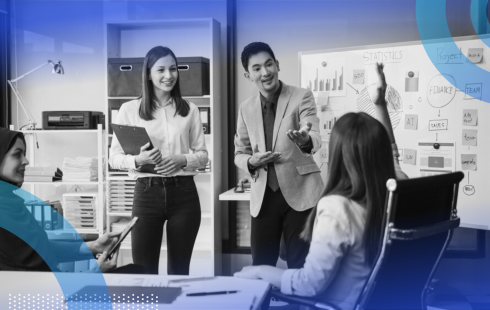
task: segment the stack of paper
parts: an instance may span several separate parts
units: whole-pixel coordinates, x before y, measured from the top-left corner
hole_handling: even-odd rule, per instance
[[[97,181],[98,179],[98,161],[96,157],[78,157],[74,159],[65,157],[63,163],[63,181],[80,181],[84,182]]]
[[[63,203],[62,201],[64,217],[75,229],[97,229],[97,192],[88,192],[83,192],[67,193],[63,194]]]
[[[118,221],[111,224],[111,232],[122,232],[130,221],[131,220],[127,218],[123,218]],[[121,246],[126,246],[130,247],[131,245],[131,231],[121,243]]]
[[[49,182],[60,181],[63,175],[62,171],[58,168],[54,167],[26,167],[24,181],[27,182]]]

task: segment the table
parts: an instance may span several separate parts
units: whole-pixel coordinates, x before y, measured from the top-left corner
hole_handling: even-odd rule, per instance
[[[231,189],[219,195],[219,200],[222,201],[250,201],[250,192],[246,193],[236,193],[234,192],[234,188]]]
[[[263,280],[253,280],[230,277],[215,277],[210,279],[181,283],[168,283],[173,279],[192,279],[197,277],[178,276],[140,275],[117,274],[103,274],[107,286],[163,286],[182,287],[182,292],[172,304],[150,304],[112,303],[112,309],[223,309],[259,309],[271,285]],[[61,273],[56,275],[50,272],[22,272],[0,271],[0,309],[44,309],[48,310],[55,309],[68,309],[63,299],[63,293],[72,295],[88,283],[94,281],[99,275],[86,273],[74,274]],[[196,297],[189,297],[185,294],[197,292],[228,291],[239,290],[237,294],[219,295],[212,295]],[[70,286],[62,291],[58,281],[61,277],[70,277],[71,281]],[[96,307],[91,309],[111,309],[110,305],[106,303]],[[78,285],[76,283],[86,283]]]

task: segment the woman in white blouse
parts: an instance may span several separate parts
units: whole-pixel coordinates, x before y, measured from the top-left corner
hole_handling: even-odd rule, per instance
[[[125,103],[121,106],[115,123],[119,124],[145,127],[154,147],[149,151],[149,143],[143,146],[139,155],[135,156],[125,154],[115,135],[112,142],[109,162],[112,168],[129,170],[129,175],[137,180],[134,192],[132,216],[140,218],[131,232],[133,262],[147,268],[149,273],[158,274],[158,269],[164,225],[166,221],[167,257],[167,274],[189,275],[189,266],[196,237],[199,229],[201,218],[200,202],[193,176],[197,174],[196,169],[204,166],[208,161],[208,157],[202,125],[196,105],[183,99],[180,91],[177,59],[172,51],[166,47],[158,46],[151,49],[146,55],[143,66],[142,82],[143,88],[140,98]]]
[[[380,82],[377,93],[373,95],[374,108],[379,121],[365,113],[348,113],[338,119],[332,131],[329,146],[329,157],[327,181],[322,197],[307,221],[303,236],[311,244],[303,268],[284,270],[269,266],[257,266],[245,267],[234,275],[238,277],[263,279],[280,288],[283,293],[317,298],[335,304],[342,309],[353,309],[356,301],[369,274],[379,249],[386,190],[386,181],[391,178],[407,178],[400,169],[398,163],[398,153],[385,100],[386,84],[381,63],[377,66]]]

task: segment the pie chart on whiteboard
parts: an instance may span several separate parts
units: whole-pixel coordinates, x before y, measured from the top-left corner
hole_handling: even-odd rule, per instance
[[[400,122],[403,109],[402,101],[400,96],[396,89],[388,85],[386,91],[385,99],[387,103],[387,106],[389,114],[393,129],[397,127]],[[357,106],[358,112],[365,112],[371,116],[376,117],[375,108],[374,104],[371,98],[370,94],[374,94],[377,90],[377,84],[373,84],[368,86],[361,91],[357,100]]]

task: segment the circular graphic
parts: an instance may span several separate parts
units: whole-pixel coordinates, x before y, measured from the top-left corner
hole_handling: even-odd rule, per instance
[[[327,65],[327,64],[324,60],[322,63],[323,68],[324,67],[328,66]]]
[[[389,114],[393,129],[395,129],[401,120],[401,116],[403,108],[401,97],[395,88],[388,85],[386,91],[385,99],[387,103],[387,106]],[[375,106],[371,99],[370,93],[375,93],[377,90],[377,84],[371,84],[365,88],[361,91],[357,100],[357,108],[359,112],[364,112],[376,118]]]
[[[466,185],[462,187],[463,193],[469,196],[473,195],[475,193],[475,189],[474,186],[470,185]]]
[[[428,85],[427,90],[427,99],[430,105],[436,108],[441,108],[445,106],[451,102],[454,98],[456,93],[456,83],[454,79],[451,75],[445,74],[438,74],[431,79]]]
[[[459,46],[457,46],[448,27],[447,12],[446,7],[447,1],[438,1],[416,0],[416,17],[419,36],[428,57],[439,72],[443,72],[456,78],[461,91],[472,97],[474,97],[465,86],[476,82],[473,81],[486,81],[490,79],[490,73],[467,59],[462,53]],[[478,24],[480,28],[480,17],[476,18],[479,14],[481,5],[481,1],[472,0],[470,9],[471,17],[474,27]],[[479,101],[490,102],[490,92],[483,92]],[[445,40],[439,44],[434,44],[434,38],[449,38],[449,40]],[[488,46],[490,46],[490,38],[479,37]],[[448,64],[461,63],[461,59],[465,65],[446,65]],[[455,55],[460,55],[461,57],[455,58],[451,58]],[[452,86],[456,87],[455,82]]]
[[[422,97],[419,97],[418,100],[420,102],[422,102]]]
[[[410,78],[414,77],[414,74],[411,70],[410,72],[409,70],[408,75]]]
[[[412,109],[414,107],[411,105],[410,104],[409,109]]]

